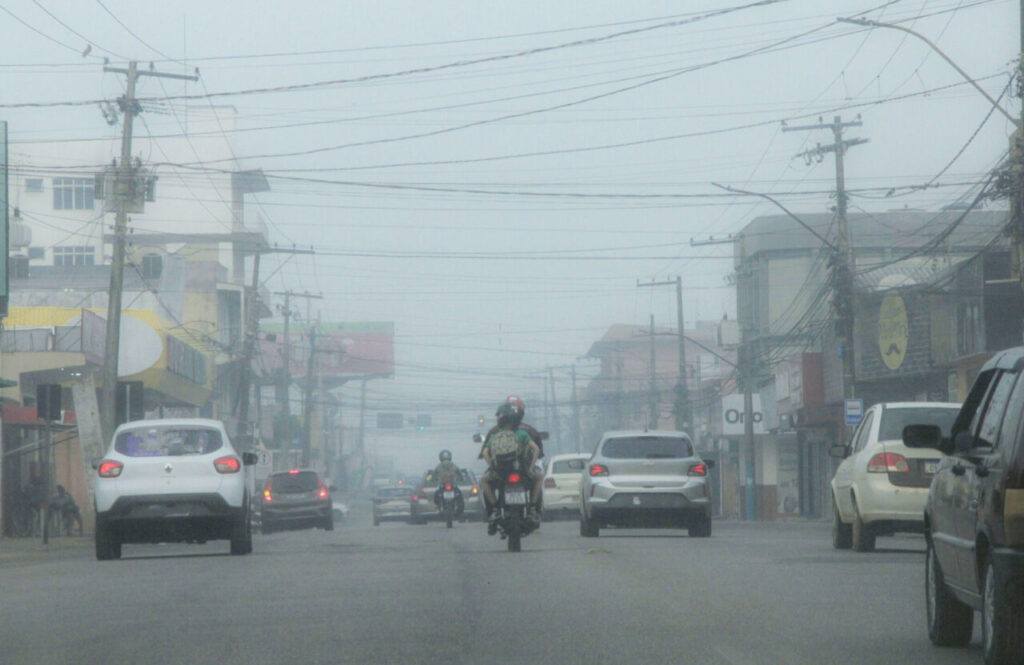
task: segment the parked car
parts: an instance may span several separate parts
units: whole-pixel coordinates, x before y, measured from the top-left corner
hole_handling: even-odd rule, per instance
[[[835,446],[829,451],[833,456],[843,458],[832,479],[833,513],[832,542],[836,549],[852,549],[862,552],[873,551],[878,536],[891,536],[898,532],[922,533],[924,528],[923,511],[932,477],[942,454],[936,449],[910,449],[902,443],[902,430],[909,423],[924,423],[937,425],[947,436],[960,408],[960,404],[937,402],[876,403],[866,411],[849,444]]]
[[[924,514],[926,544],[926,610],[929,638],[938,646],[966,646],[971,639],[975,609],[981,612],[983,654],[988,665],[1024,662],[1024,426],[1024,346],[999,353],[983,365],[948,435],[934,424],[914,424],[904,429],[903,440],[910,449],[937,448],[944,454],[931,483]]]
[[[545,469],[544,490],[542,495],[543,515],[545,520],[552,520],[560,514],[578,518],[580,505],[579,488],[583,472],[590,454],[582,453],[566,453],[554,455],[549,458]]]
[[[122,543],[197,542],[228,538],[232,555],[243,555],[252,552],[251,509],[244,467],[254,465],[257,457],[252,453],[239,454],[233,447],[222,421],[206,419],[134,420],[117,428],[105,456],[96,466],[98,476],[94,485],[95,514],[95,555],[98,560],[120,559]]]
[[[331,497],[331,488],[322,481],[316,471],[293,469],[288,471],[273,473],[268,477],[262,493],[261,510],[261,533],[268,534],[278,530],[309,528],[321,528],[328,531],[333,530],[334,522],[333,503]]]
[[[411,521],[419,523],[424,523],[431,520],[441,520],[442,516],[434,503],[434,494],[438,486],[438,482],[434,479],[433,468],[425,472],[416,490],[412,508],[412,514]],[[456,516],[462,520],[473,520],[478,521],[484,519],[485,513],[481,491],[475,473],[462,467],[458,472],[457,485],[463,497],[464,507],[461,515]]]
[[[404,486],[395,486],[377,488],[373,500],[373,526],[379,526],[382,521],[400,520],[409,521],[412,515],[412,503],[415,492],[412,487]]]
[[[669,431],[614,431],[603,435],[587,465],[580,486],[580,534],[585,537],[597,537],[602,526],[663,527],[687,528],[691,537],[707,537],[711,535],[711,490],[706,476],[714,461],[704,462],[695,452],[689,436],[685,432]]]

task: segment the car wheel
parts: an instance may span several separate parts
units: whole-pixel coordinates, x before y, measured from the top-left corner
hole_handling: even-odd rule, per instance
[[[876,537],[871,525],[863,521],[855,502],[854,505],[854,520],[851,531],[853,550],[860,552],[869,552],[874,551]]]
[[[106,560],[119,559],[121,556],[121,544],[113,535],[107,526],[98,521],[95,527],[94,541],[95,543],[95,555],[97,560]]]
[[[581,511],[580,522],[580,535],[583,537],[599,537],[599,527],[587,518],[584,512]]]
[[[936,646],[948,646],[963,647],[969,643],[972,635],[974,614],[973,609],[954,598],[945,587],[943,575],[931,539],[928,537],[926,557],[926,612],[929,638]]]
[[[1024,611],[1009,598],[1004,585],[998,584],[990,556],[985,562],[984,577],[982,581],[983,598],[982,607],[982,644],[985,663],[991,665],[1015,664],[1024,661]]]
[[[833,497],[832,545],[834,549],[850,549],[852,545],[852,526],[848,524],[843,523]]]
[[[712,522],[710,516],[703,512],[701,515],[690,523],[688,527],[688,536],[693,537],[706,538],[711,536],[712,530]]]
[[[251,533],[249,530],[247,515],[243,515],[233,523],[230,528],[230,553],[233,555],[243,555],[248,554],[251,550]]]
[[[334,527],[334,520],[333,513],[330,513],[325,519],[323,525],[323,529],[326,531],[333,531]]]

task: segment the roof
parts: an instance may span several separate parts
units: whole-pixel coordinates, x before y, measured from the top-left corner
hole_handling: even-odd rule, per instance
[[[999,352],[983,365],[980,371],[984,372],[994,368],[1018,371],[1024,366],[1024,346],[1018,346]]]

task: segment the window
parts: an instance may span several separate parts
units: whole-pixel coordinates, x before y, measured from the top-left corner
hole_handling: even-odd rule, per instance
[[[152,280],[159,279],[162,273],[162,269],[163,265],[162,256],[158,254],[147,254],[142,257],[141,272],[143,278]]]
[[[304,493],[316,490],[319,486],[319,478],[315,471],[300,471],[295,473],[276,474],[272,476],[268,484],[273,493],[288,494]]]
[[[31,260],[39,260],[45,258],[45,247],[29,247],[28,252],[28,258]]]
[[[870,432],[872,428],[875,411],[872,410],[867,413],[855,435],[853,446],[853,451],[858,452],[863,449],[870,438]]]
[[[687,439],[671,437],[640,436],[634,437],[613,438],[606,441],[603,447],[603,455],[609,458],[618,459],[639,459],[684,458],[693,456],[692,444]]]
[[[65,267],[87,265],[94,265],[95,261],[95,257],[93,248],[85,246],[63,246],[63,247],[53,247],[54,262],[54,266],[63,266]]]
[[[26,186],[26,192],[35,193],[43,191],[43,180],[39,178],[30,178],[25,180]]]
[[[953,423],[959,412],[959,408],[919,407],[908,407],[904,408],[885,408],[882,415],[878,440],[883,441],[901,441],[904,427],[910,424],[930,424],[939,426],[944,437],[950,436]]]
[[[1010,445],[1015,440],[1021,419],[1024,414],[1024,381],[1017,381],[1014,389],[1009,401],[1000,431],[998,445],[1003,445],[1005,441]]]
[[[199,455],[208,454],[222,448],[221,434],[216,430],[204,428],[162,427],[153,427],[146,429],[127,430],[119,434],[115,442],[115,450],[123,455],[137,457]]]
[[[584,465],[584,460],[580,459],[568,459],[564,460],[559,460],[552,465],[551,473],[556,473],[561,474],[582,472]]]
[[[53,198],[55,210],[90,210],[94,208],[93,193],[94,178],[53,178]]]
[[[999,431],[1016,375],[1007,372],[1002,374],[997,378],[997,383],[993,389],[977,434],[976,445],[993,447],[997,444]]]

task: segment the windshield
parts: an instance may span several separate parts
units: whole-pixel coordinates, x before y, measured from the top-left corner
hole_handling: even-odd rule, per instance
[[[208,454],[217,451],[223,445],[220,432],[214,429],[198,427],[169,427],[151,427],[144,430],[130,430],[120,433],[115,442],[115,450],[124,455],[136,457],[183,456]]]
[[[601,454],[607,458],[630,459],[684,458],[693,456],[693,450],[691,442],[686,439],[671,437],[640,436],[638,437],[624,437],[610,439],[604,443]]]
[[[272,491],[276,493],[302,493],[317,490],[319,486],[319,479],[317,473],[310,471],[302,471],[297,473],[291,473],[277,474],[270,477],[270,486]]]
[[[941,428],[943,436],[949,437],[953,423],[959,412],[959,407],[909,407],[887,408],[883,410],[878,437],[879,441],[902,440],[903,430],[908,424],[925,424],[936,425]]]

